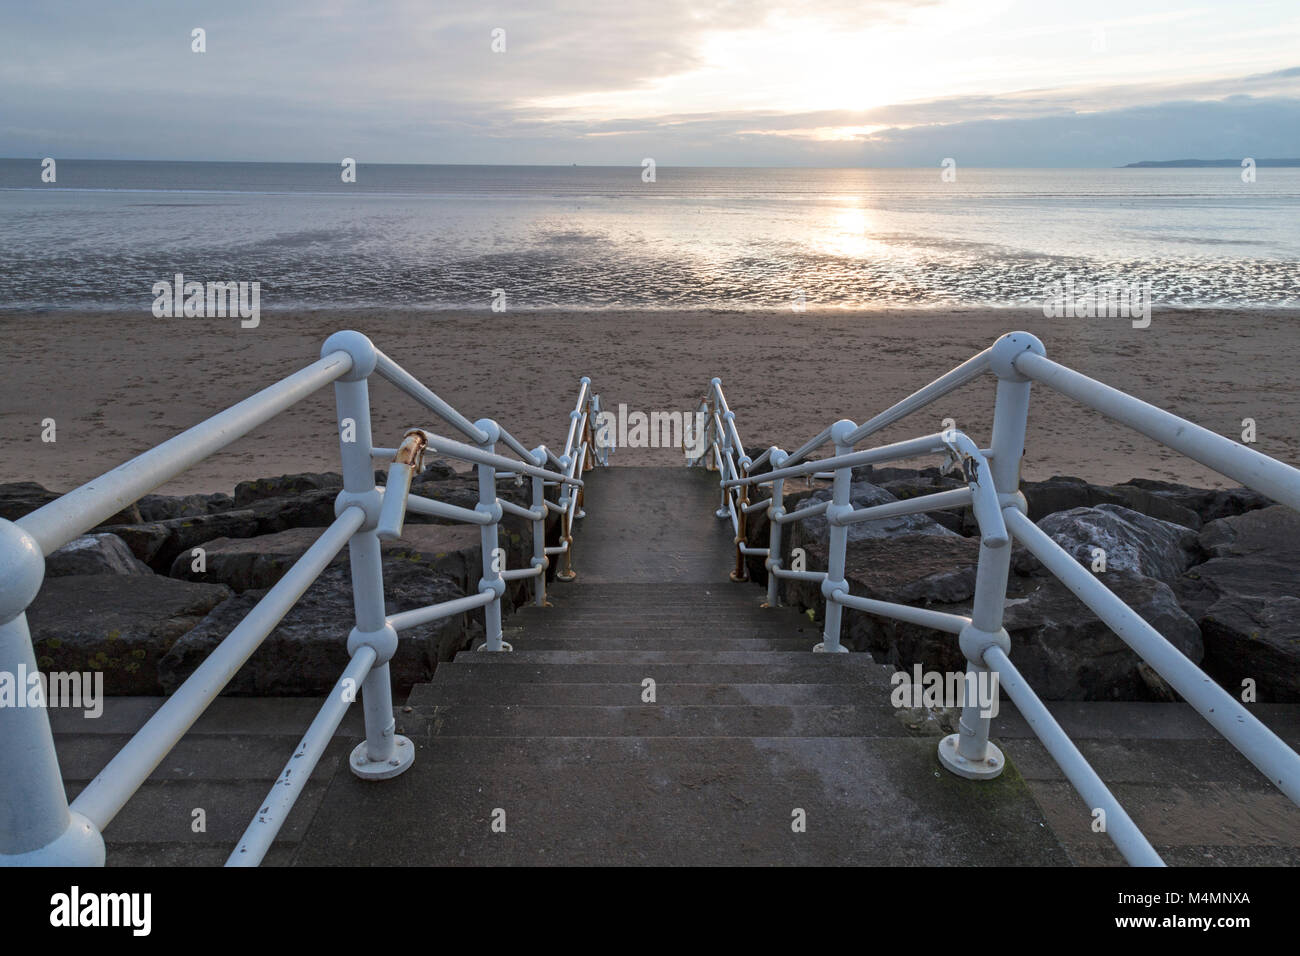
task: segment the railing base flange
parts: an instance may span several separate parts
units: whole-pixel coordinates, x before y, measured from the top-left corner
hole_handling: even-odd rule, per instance
[[[349,759],[349,765],[354,775],[363,780],[384,780],[393,778],[405,772],[413,763],[415,755],[415,748],[410,740],[402,735],[394,735],[394,757],[387,761],[370,761],[367,754],[367,745],[364,741],[353,750]]]
[[[818,642],[813,649],[813,653],[849,653],[849,650],[841,644],[837,644],[832,648],[827,648],[826,642]]]
[[[577,572],[572,570],[567,571],[561,570],[555,574],[555,579],[565,583],[570,582],[576,579],[577,575]]]
[[[488,647],[487,643],[482,644],[475,648],[476,651],[481,652],[485,651],[491,653],[512,652],[514,649],[511,643],[501,640],[499,649],[494,651]]]
[[[949,771],[964,778],[976,780],[988,780],[998,777],[1005,767],[1005,757],[999,748],[990,742],[987,746],[985,759],[980,761],[971,760],[960,755],[957,750],[960,737],[957,733],[945,737],[940,741],[938,752],[940,763]]]
[[[62,834],[50,843],[42,847],[18,854],[0,854],[0,867],[104,867],[106,854],[104,841],[98,829],[87,817],[75,811],[69,811],[69,825]]]

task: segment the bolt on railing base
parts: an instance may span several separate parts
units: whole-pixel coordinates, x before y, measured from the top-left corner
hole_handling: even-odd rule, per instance
[[[951,734],[941,740],[938,749],[939,762],[949,771],[964,778],[976,780],[987,780],[999,777],[1005,766],[1005,757],[999,748],[989,741],[984,760],[971,760],[958,753],[960,734]]]
[[[499,649],[495,650],[490,649],[487,643],[482,644],[475,648],[475,652],[486,652],[493,653],[512,652],[514,649],[511,643],[501,640]],[[545,606],[551,606],[549,604]]]
[[[365,780],[384,780],[393,778],[405,772],[413,763],[415,755],[415,749],[410,739],[402,735],[394,735],[394,753],[392,759],[380,761],[371,761],[368,756],[367,744],[364,740],[350,753],[349,764],[354,775]]]
[[[825,642],[818,642],[813,649],[813,653],[849,653],[849,650],[840,643],[831,648],[827,647]]]

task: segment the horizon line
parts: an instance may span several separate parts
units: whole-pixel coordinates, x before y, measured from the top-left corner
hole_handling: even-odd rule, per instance
[[[668,164],[655,161],[656,168],[677,169],[817,169],[840,170],[893,169],[923,169],[940,168],[943,164],[937,160],[933,165],[907,164],[866,165],[778,164]],[[641,169],[642,163],[615,164],[609,163],[516,163],[414,162],[374,162],[356,160],[358,166],[413,166],[495,168],[552,168]],[[244,165],[309,165],[336,166],[342,161],[308,160],[156,159],[135,157],[126,159],[81,156],[57,158],[57,162],[178,163]],[[967,169],[1120,169],[1133,168],[1140,163],[1223,162],[1220,158],[1208,159],[1181,158],[1173,160],[1139,160],[1117,165],[1066,165],[980,164],[958,165]],[[0,162],[42,162],[45,157],[0,156]],[[1300,162],[1300,160],[1282,158],[1287,162]],[[1278,162],[1278,158],[1270,158],[1263,161]]]

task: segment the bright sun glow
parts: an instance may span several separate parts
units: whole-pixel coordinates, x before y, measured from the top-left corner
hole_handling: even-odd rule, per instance
[[[976,5],[943,0],[927,6],[865,4],[859,19],[819,17],[814,7],[712,30],[697,39],[694,69],[627,88],[527,99],[522,105],[552,113],[558,118],[592,121],[753,111],[758,122],[748,133],[827,141],[845,141],[869,136],[882,126],[844,121],[790,128],[785,124],[761,125],[762,115],[826,112],[856,113],[893,105],[966,96],[979,98],[1074,87],[1097,91],[1133,78],[1170,84],[1230,72],[1221,44],[1207,43],[1207,38],[1238,39],[1252,50],[1251,70],[1260,72],[1294,65],[1294,42],[1300,34],[1300,17],[1285,17],[1265,34],[1221,10],[1179,8],[1137,15],[1121,0],[1096,0],[1086,11],[1065,13],[1048,5],[1003,0]],[[1092,108],[1113,108],[1115,103],[1101,93]],[[1090,104],[1071,101],[1069,109],[1087,110]],[[889,125],[908,125],[905,112]]]

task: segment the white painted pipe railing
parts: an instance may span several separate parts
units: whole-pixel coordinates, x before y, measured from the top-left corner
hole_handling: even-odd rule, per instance
[[[48,715],[44,707],[0,708],[0,865],[101,865],[106,861],[102,832],[346,544],[349,550],[355,618],[347,643],[350,661],[227,862],[229,866],[260,864],[359,690],[367,738],[349,756],[351,770],[364,780],[396,777],[412,764],[415,747],[395,731],[389,662],[397,651],[399,631],[482,608],[486,626],[485,651],[510,650],[501,639],[501,602],[508,581],[532,580],[534,601],[544,606],[550,554],[564,554],[563,580],[572,579],[572,523],[581,516],[582,471],[608,463],[608,449],[593,450],[588,417],[599,413],[599,398],[582,378],[562,456],[541,445],[531,451],[490,418],[471,422],[358,333],[340,331],[325,342],[318,361],[14,522],[0,520],[0,671],[37,673],[25,610],[42,586],[45,556],[327,384],[334,384],[344,488],[336,499],[336,519],[69,805],[62,781]],[[380,543],[401,536],[407,510],[480,526],[483,570],[477,593],[392,615],[385,614]],[[469,439],[469,445],[420,429],[411,429],[396,449],[373,445],[368,380],[376,373]],[[472,510],[409,493],[428,452],[474,464],[479,478],[479,503]],[[498,543],[498,524],[506,513],[532,522],[533,555],[528,568],[506,569]],[[532,504],[528,509],[498,497],[497,474],[531,479]],[[564,544],[557,548],[545,545],[545,520],[550,513],[561,514]],[[388,462],[388,484],[376,487],[373,467],[376,460]],[[559,502],[546,499],[547,487],[559,488]],[[498,442],[522,460],[496,454]]]
[[[745,579],[745,556],[762,554],[768,574],[767,605],[778,605],[781,580],[817,582],[826,605],[823,639],[815,651],[843,651],[839,636],[843,607],[954,633],[967,660],[968,687],[992,672],[1092,812],[1105,811],[1106,832],[1127,861],[1135,865],[1163,865],[1158,855],[1010,661],[1011,641],[1002,625],[1012,540],[1019,541],[1290,799],[1300,805],[1300,757],[1025,516],[1028,508],[1019,488],[1031,383],[1037,381],[1280,502],[1300,511],[1300,471],[1046,359],[1042,342],[1027,333],[1015,332],[861,425],[846,421],[834,423],[789,454],[773,445],[754,460],[747,458],[719,379],[713,379],[701,407],[709,424],[709,457],[691,462],[719,471],[722,500],[716,515],[732,520],[736,530],[737,580]],[[844,579],[848,526],[856,522],[969,505],[982,535],[970,618],[852,596]],[[989,372],[997,377],[992,439],[984,449],[956,430],[856,452],[853,445]],[[861,509],[850,506],[852,468],[947,451],[948,463],[961,466],[967,487]],[[939,758],[948,771],[972,779],[991,779],[1002,772],[1006,760],[989,738],[990,720],[975,702],[964,704],[957,733],[940,741]],[[787,569],[783,566],[782,529],[786,524],[825,514],[830,528],[826,570]],[[794,477],[832,479],[831,498],[785,512],[784,481]],[[769,522],[768,548],[753,548],[746,543],[746,517],[766,506]],[[834,445],[834,456],[816,461],[806,457],[829,443]],[[770,485],[770,498],[749,502],[749,489]],[[771,470],[755,476],[750,473],[766,464]]]

